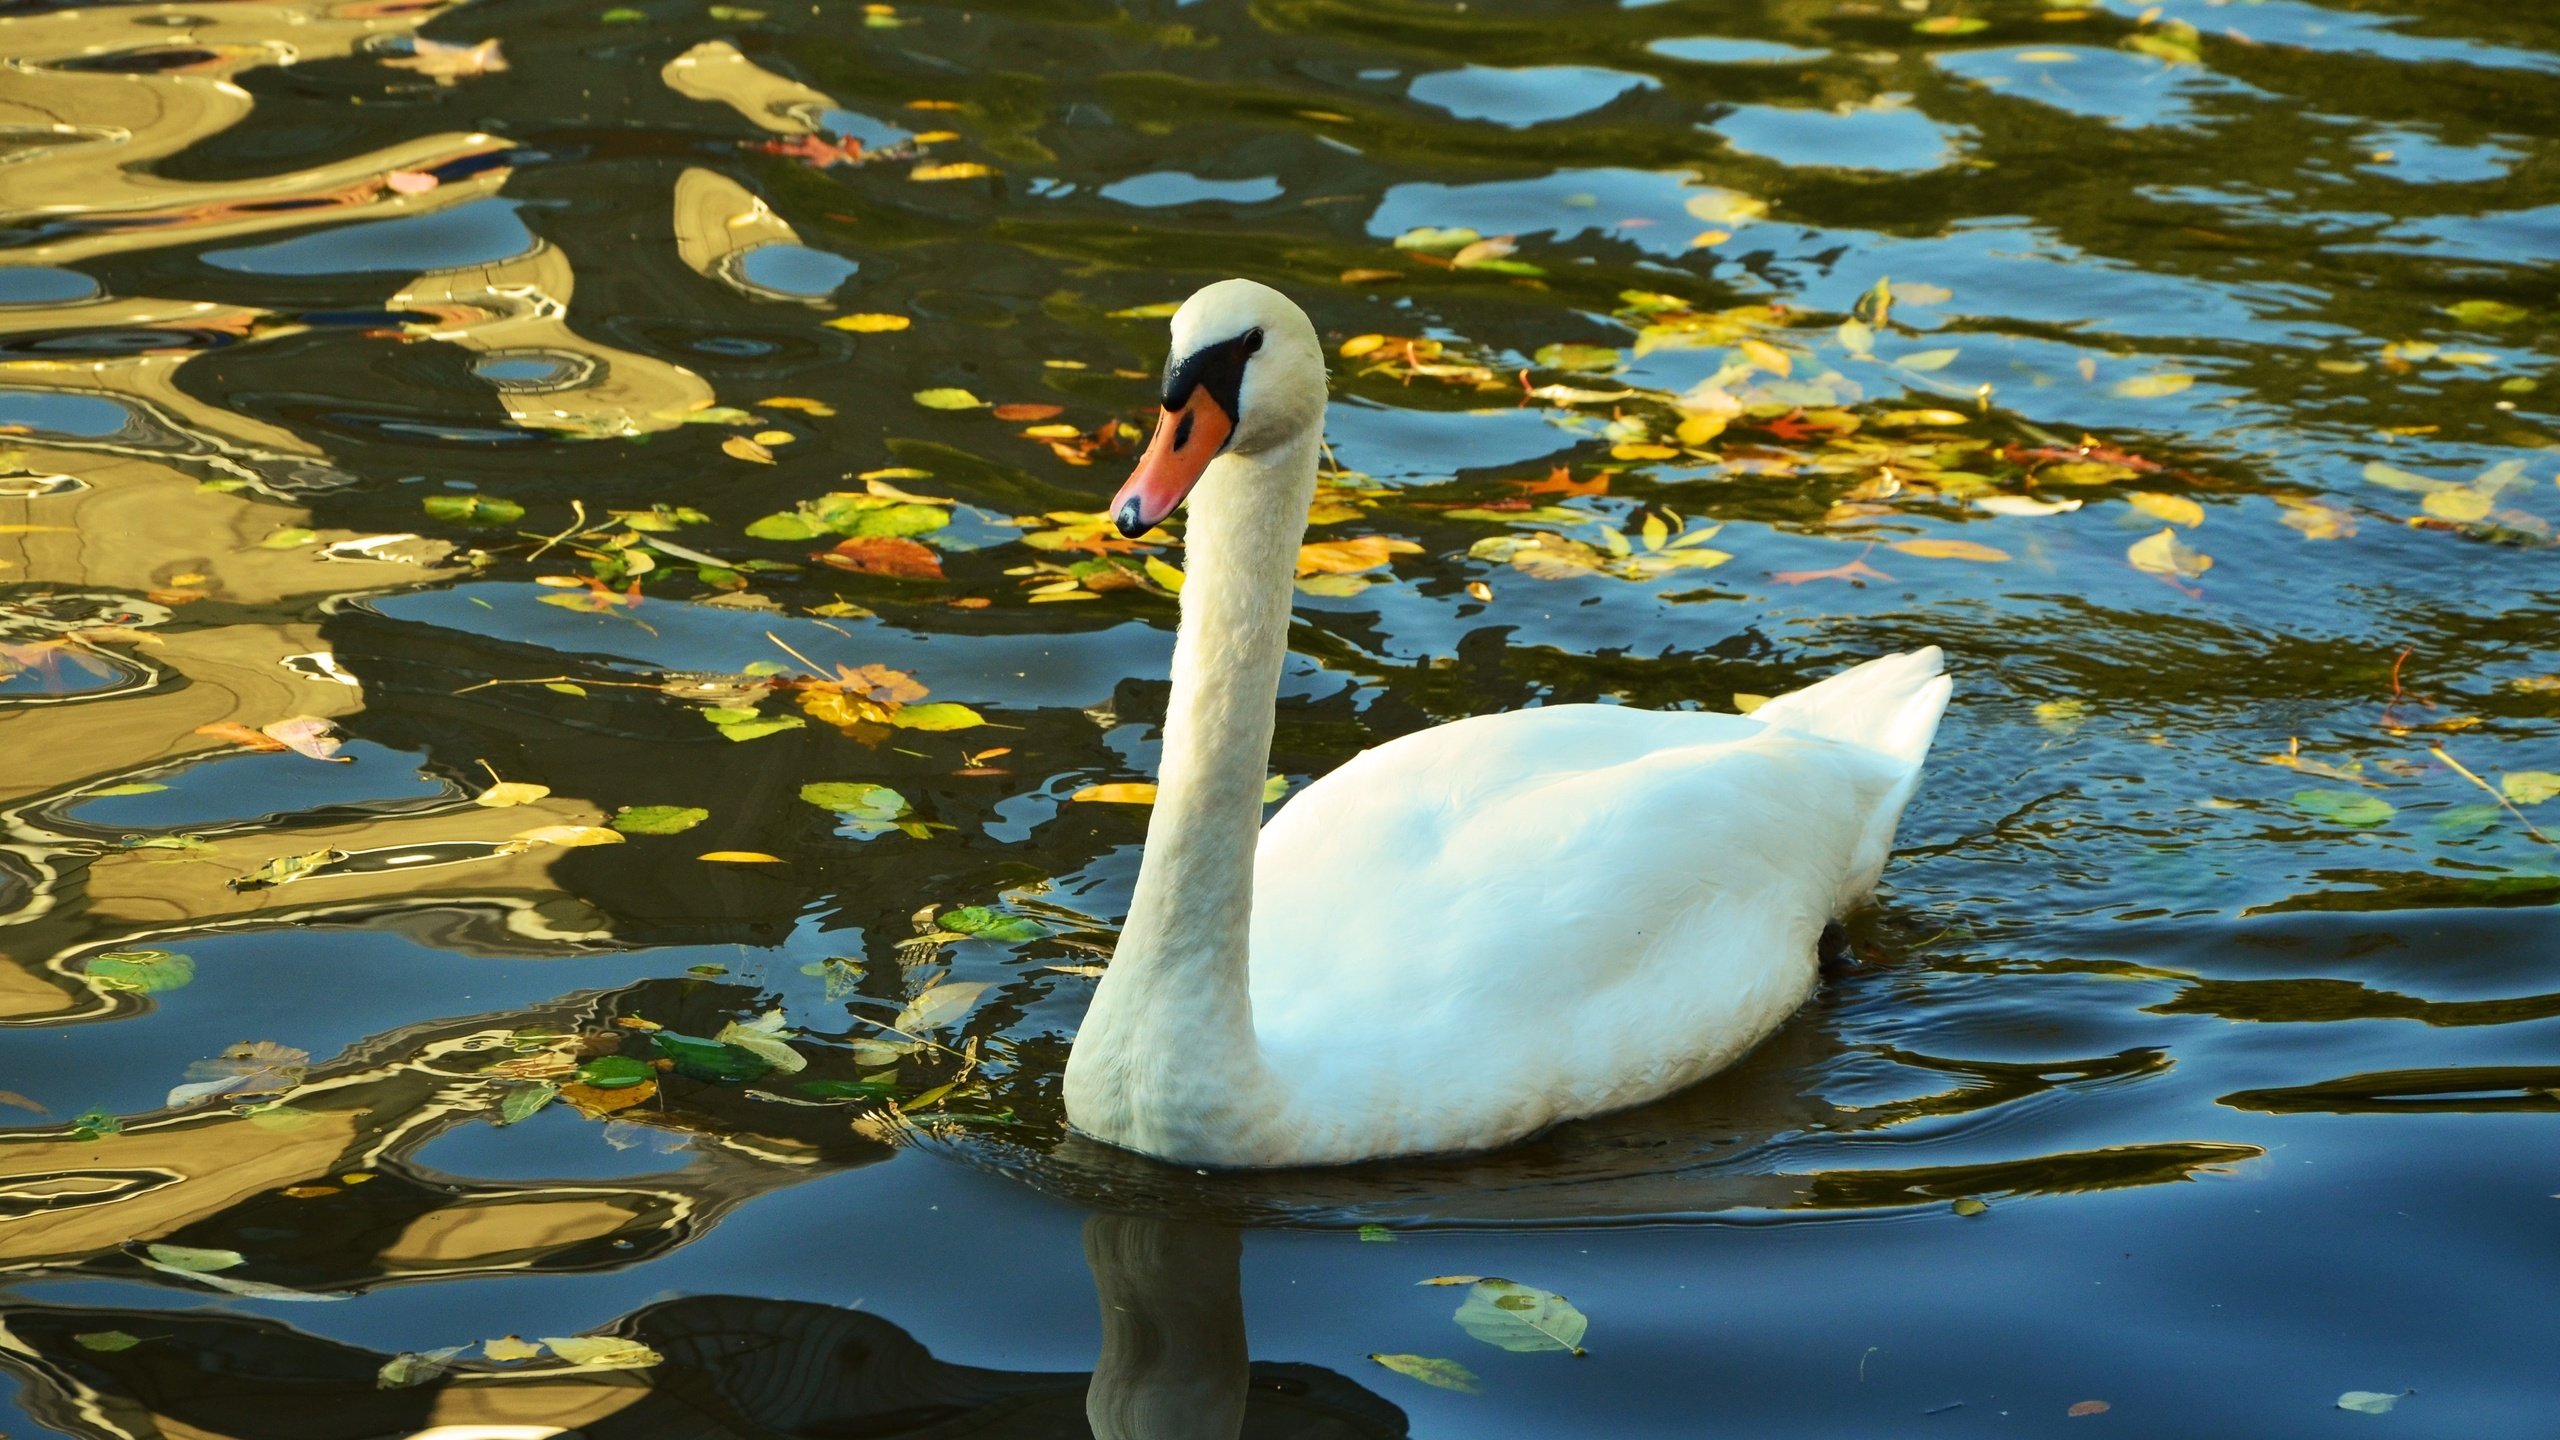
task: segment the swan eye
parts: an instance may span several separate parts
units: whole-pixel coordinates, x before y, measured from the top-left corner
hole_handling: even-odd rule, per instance
[[[1168,415],[1186,412],[1196,393],[1204,390],[1231,421],[1240,421],[1240,392],[1246,363],[1262,346],[1264,334],[1258,326],[1230,338],[1199,347],[1187,356],[1170,357],[1164,379],[1162,403]],[[1190,432],[1186,423],[1174,436],[1175,449],[1187,444]]]

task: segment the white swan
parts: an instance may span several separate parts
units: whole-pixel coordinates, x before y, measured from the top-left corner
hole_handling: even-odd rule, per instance
[[[1232,279],[1199,290],[1174,315],[1162,422],[1113,509],[1123,533],[1141,535],[1189,496],[1186,567],[1157,799],[1127,925],[1073,1046],[1064,1081],[1069,1123],[1094,1138],[1173,1162],[1240,1167],[1323,1164],[1500,1146],[1553,1124],[1658,1098],[1731,1064],[1775,1028],[1815,989],[1820,931],[1873,888],[1950,691],[1935,648],[1875,660],[1767,704],[1751,716],[1571,704],[1468,719],[1406,736],[1352,759],[1259,823],[1277,685],[1287,646],[1295,563],[1316,481],[1326,390],[1323,350],[1305,313],[1272,288]]]

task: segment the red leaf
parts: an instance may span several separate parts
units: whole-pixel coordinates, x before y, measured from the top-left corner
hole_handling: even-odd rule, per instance
[[[2067,1411],[2067,1415],[2071,1417],[2093,1416],[2107,1412],[2111,1407],[2110,1403],[2102,1400],[2085,1400],[2072,1404]]]
[[[901,537],[859,536],[842,541],[830,551],[814,553],[810,558],[831,567],[854,573],[909,580],[940,580],[945,576],[937,553],[913,540]]]
[[[1009,403],[993,406],[991,413],[994,419],[1011,422],[1034,422],[1045,421],[1063,413],[1064,407],[1052,404],[1036,403]]]
[[[1578,482],[1572,479],[1569,467],[1559,465],[1553,468],[1547,478],[1539,481],[1517,482],[1528,495],[1551,494],[1566,496],[1599,496],[1608,494],[1609,478],[1605,472],[1596,474],[1589,480]]]

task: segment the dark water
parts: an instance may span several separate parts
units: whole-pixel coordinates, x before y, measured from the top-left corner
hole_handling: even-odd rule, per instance
[[[0,1116],[0,1430],[98,1437],[1081,1435],[1089,1371],[1130,1434],[1300,1436],[2047,1434],[2548,1436],[2560,1411],[2548,1326],[2560,1267],[2560,615],[2553,305],[2560,277],[2560,19],[2512,2],[1474,4],[442,5],[22,7],[0,26],[0,659]],[[1297,785],[1383,738],[1464,715],[1568,699],[1725,708],[1893,648],[1946,645],[1958,698],[1853,965],[1742,1067],[1672,1101],[1473,1160],[1243,1179],[1164,1170],[1062,1138],[1058,1070],[1135,873],[1145,808],[1074,796],[1152,775],[1179,547],[1109,551],[1085,522],[1126,470],[1172,300],[1229,273],[1284,286],[1340,350],[1318,540],[1401,539],[1310,564],[1272,768]],[[1446,1274],[1506,1275],[1588,1313],[1587,1357],[1497,1350],[1455,1325]],[[348,764],[244,744],[245,730],[332,719]],[[506,1337],[620,1336],[526,1359],[393,1360]],[[1426,1387],[1370,1353],[1456,1360],[1482,1393]],[[1714,523],[1714,567],[1665,559]]]

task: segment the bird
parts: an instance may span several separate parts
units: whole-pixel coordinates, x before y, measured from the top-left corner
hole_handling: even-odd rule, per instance
[[[1108,514],[1124,537],[1144,536],[1186,502],[1184,569],[1157,790],[1126,922],[1071,1045],[1062,1086],[1070,1129],[1157,1160],[1202,1168],[1271,1169],[1497,1149],[1563,1122],[1632,1107],[1690,1085],[1738,1061],[1816,991],[1821,932],[1873,891],[1951,691],[1937,646],[1875,658],[1741,715],[1566,703],[1459,719],[1367,749],[1295,794],[1264,824],[1264,787],[1299,554],[1316,486],[1328,392],[1324,350],[1308,315],[1275,288],[1234,278],[1200,288],[1173,315],[1158,427]]]

